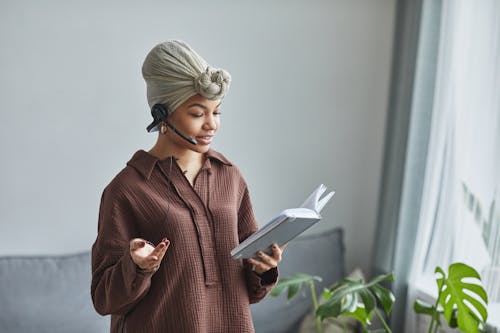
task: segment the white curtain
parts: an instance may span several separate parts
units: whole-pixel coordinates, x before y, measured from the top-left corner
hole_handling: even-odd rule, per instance
[[[434,269],[439,265],[445,269],[453,262],[460,261],[475,267],[481,275],[492,304],[490,308],[500,313],[494,303],[500,303],[500,0],[443,0],[441,24],[441,31],[431,132],[416,246],[409,289],[406,332],[414,332],[415,322],[412,309],[414,299],[419,289],[435,290]]]

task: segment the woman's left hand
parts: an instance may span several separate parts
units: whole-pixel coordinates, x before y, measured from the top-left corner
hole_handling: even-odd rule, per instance
[[[277,265],[282,259],[282,254],[286,247],[287,247],[287,243],[280,248],[276,243],[271,246],[273,255],[271,256],[261,251],[258,252],[259,259],[254,259],[252,258],[248,259],[248,262],[253,265],[253,270],[259,275],[264,273],[273,268],[277,267]]]

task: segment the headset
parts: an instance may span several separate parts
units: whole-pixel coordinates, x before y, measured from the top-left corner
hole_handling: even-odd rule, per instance
[[[151,113],[154,119],[152,123],[146,127],[148,132],[158,131],[161,124],[163,122],[177,134],[185,140],[194,145],[197,145],[197,141],[193,138],[187,136],[182,133],[177,129],[167,120],[168,112],[168,108],[162,104],[155,104],[151,109]]]

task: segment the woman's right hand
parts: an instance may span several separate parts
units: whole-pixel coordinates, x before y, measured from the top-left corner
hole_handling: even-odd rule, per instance
[[[161,261],[163,258],[171,242],[166,237],[155,247],[149,242],[140,238],[135,238],[130,241],[130,254],[133,261],[140,269],[147,271],[156,271],[160,265]]]

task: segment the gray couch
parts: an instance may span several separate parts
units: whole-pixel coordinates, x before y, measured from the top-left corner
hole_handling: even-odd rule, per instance
[[[90,295],[90,252],[63,256],[15,257],[0,257],[0,332],[13,333],[89,333],[109,332],[109,316],[102,317],[94,311]],[[324,281],[317,288],[318,292],[328,285],[344,276],[344,254],[343,233],[341,229],[335,229],[318,236],[306,236],[295,240],[287,247],[283,260],[279,265],[281,277],[297,272],[301,272],[322,276]],[[257,333],[292,333],[297,331],[301,319],[310,309],[312,304],[308,293],[299,295],[289,303],[284,295],[276,298],[268,297],[259,303],[250,305]]]

